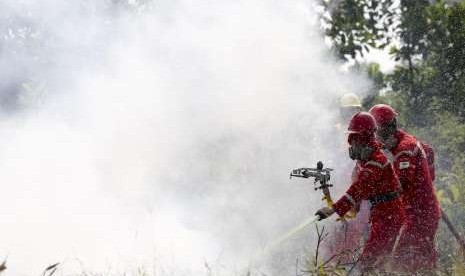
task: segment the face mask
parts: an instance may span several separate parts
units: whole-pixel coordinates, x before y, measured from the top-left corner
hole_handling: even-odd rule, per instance
[[[378,129],[376,133],[378,140],[383,143],[386,147],[390,149],[394,147],[397,143],[397,139],[395,138],[395,134],[397,130],[396,123],[394,120],[392,123],[388,125]]]
[[[351,146],[350,146],[348,150],[349,150],[349,156],[352,160],[356,160],[360,157],[356,148],[357,147]]]
[[[349,147],[349,155],[352,160],[360,160],[365,161],[369,159],[374,150],[371,147],[359,145],[355,144],[355,145]]]
[[[386,148],[390,149],[394,148],[397,144],[397,138],[396,140],[395,136],[390,136],[388,137],[381,142],[385,145]]]

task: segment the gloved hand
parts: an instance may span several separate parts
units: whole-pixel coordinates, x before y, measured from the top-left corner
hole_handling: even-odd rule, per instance
[[[324,207],[320,209],[314,214],[318,216],[319,216],[319,220],[325,219],[332,215],[335,211],[333,208],[328,207]]]

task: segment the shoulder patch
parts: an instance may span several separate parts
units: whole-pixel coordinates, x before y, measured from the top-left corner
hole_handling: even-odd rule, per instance
[[[406,169],[410,167],[410,163],[407,161],[403,162],[400,162],[399,165],[399,169]]]

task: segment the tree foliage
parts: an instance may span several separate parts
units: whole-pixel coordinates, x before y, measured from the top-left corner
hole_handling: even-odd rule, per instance
[[[419,0],[415,1],[403,0],[399,2],[386,0],[373,1],[369,0],[337,1],[323,1],[325,10],[326,35],[333,41],[333,45],[339,55],[346,59],[360,55],[374,49],[384,49],[390,46],[390,54],[398,63],[396,70],[390,74],[386,76],[385,86],[391,87],[393,91],[404,94],[408,97],[407,108],[409,121],[412,125],[425,126],[429,124],[433,118],[429,114],[443,110],[451,111],[461,118],[465,117],[463,111],[465,107],[464,86],[465,78],[463,65],[465,61],[465,3],[448,4],[444,1],[437,1]]]
[[[326,24],[326,34],[331,38],[340,57],[346,59],[349,57],[355,58],[356,54],[363,54],[369,51],[369,47],[382,48],[386,47],[390,41],[390,34],[394,21],[393,0],[383,0],[377,1],[365,0],[348,0],[344,1],[336,0],[323,0],[321,2],[324,7],[326,12],[323,18]]]
[[[334,49],[342,59],[351,59],[372,49],[388,50],[392,58],[397,62],[394,71],[386,73],[380,72],[379,67],[374,64],[356,66],[358,71],[362,67],[373,80],[375,86],[367,103],[367,108],[376,103],[389,103],[400,112],[399,122],[406,128],[422,139],[432,144],[436,151],[438,176],[436,186],[441,203],[460,231],[465,234],[465,54],[465,1],[445,1],[411,0],[391,1],[352,0],[354,1],[324,1],[325,13],[326,35],[332,40]],[[456,259],[452,238],[442,225],[439,237],[441,266],[450,273]]]

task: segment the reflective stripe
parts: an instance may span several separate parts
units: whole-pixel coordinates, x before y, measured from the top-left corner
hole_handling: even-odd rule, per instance
[[[414,149],[415,156],[418,150],[420,150],[422,155],[422,157],[426,158],[426,153],[423,147],[419,141],[417,141],[415,151]]]
[[[365,163],[367,164],[365,165],[372,165],[380,168],[384,168],[388,163],[389,165],[389,161],[384,164],[384,165],[378,162],[374,161],[369,161]]]
[[[415,154],[411,151],[404,150],[406,151],[402,151],[395,155],[394,159],[396,160],[398,157],[404,154],[407,154],[408,156],[412,156]]]
[[[382,151],[389,161],[389,162],[394,163],[395,159],[394,155],[393,154],[390,150],[386,149],[383,149]]]
[[[345,196],[350,202],[354,207],[356,205],[356,201],[354,200],[352,196],[351,196],[347,193],[346,192]]]
[[[427,155],[422,145],[418,139],[413,150],[414,151],[406,150],[401,151],[394,156],[392,152],[391,151],[387,149],[383,149],[382,151],[389,161],[390,162],[394,164],[399,157],[403,155],[406,155],[410,157],[416,156],[418,153],[418,151],[420,151],[422,156],[420,157],[427,159]],[[373,164],[372,165],[378,166],[379,168],[379,165]]]
[[[404,151],[400,152],[396,155],[396,159],[401,155],[404,153],[405,153],[412,157],[415,156],[417,156],[419,150],[421,154],[421,158],[427,159],[427,156],[425,151],[423,147],[420,142],[420,141],[417,140],[415,147],[413,151]]]
[[[401,194],[403,191],[403,189],[400,181],[398,177],[396,176],[398,175],[395,175],[395,179],[397,183],[398,189],[398,190]]]
[[[399,242],[404,234],[406,226],[407,225],[403,224],[402,225],[397,236],[393,247],[391,251],[391,254],[395,254],[393,253],[397,252],[397,248],[399,244]]]
[[[413,151],[413,155],[416,155],[418,153],[419,149],[419,145],[418,140]]]
[[[415,156],[418,152],[420,150],[422,154],[423,155],[421,156],[426,158],[426,154],[424,150],[419,141],[417,141],[414,150],[412,151],[405,150],[398,153],[397,152],[396,156],[393,158],[396,159],[400,156],[404,154],[408,155],[409,156]]]

